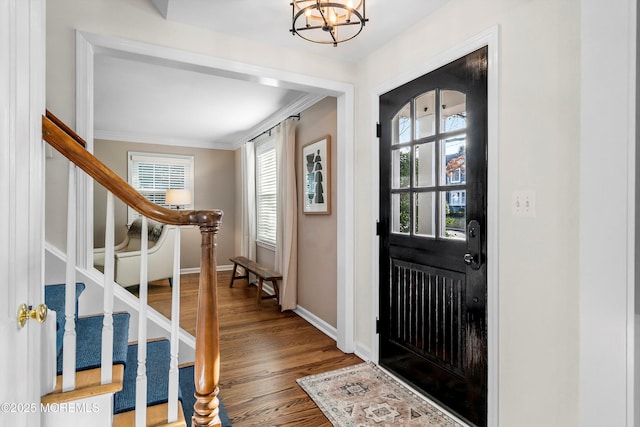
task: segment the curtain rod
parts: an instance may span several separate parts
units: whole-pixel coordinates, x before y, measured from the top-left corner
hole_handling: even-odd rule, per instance
[[[266,130],[254,137],[248,140],[250,142],[251,142],[263,135],[267,133],[271,134],[271,132],[273,129],[281,124],[281,122],[277,124]],[[297,114],[288,116],[287,119],[292,118],[294,118],[300,120],[300,113]]]

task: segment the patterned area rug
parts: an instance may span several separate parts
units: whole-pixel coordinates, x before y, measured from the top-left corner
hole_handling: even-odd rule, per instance
[[[403,426],[461,427],[465,426],[456,421],[395,380],[372,363],[365,363],[329,372],[302,378],[297,381],[332,423],[335,426],[343,427],[388,426],[392,425]]]

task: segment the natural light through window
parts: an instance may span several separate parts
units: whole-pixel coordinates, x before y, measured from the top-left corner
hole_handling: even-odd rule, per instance
[[[275,249],[277,221],[276,222],[277,208],[276,163],[275,138],[270,138],[260,143],[256,144],[256,187],[257,229],[257,242]]]
[[[137,152],[128,152],[128,182],[139,192],[152,202],[167,208],[176,208],[165,203],[165,197],[167,189],[186,189],[191,191],[193,200],[194,184],[194,156],[171,155]],[[141,215],[129,207],[128,212],[128,224]],[[193,209],[193,201],[190,205],[181,206],[182,209]]]

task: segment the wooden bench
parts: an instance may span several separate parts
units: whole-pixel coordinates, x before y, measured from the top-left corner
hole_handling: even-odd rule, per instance
[[[269,269],[243,256],[229,258],[229,260],[234,263],[231,279],[229,287],[233,287],[234,281],[237,279],[241,279],[248,278],[249,271],[258,277],[257,308],[261,308],[260,304],[262,299],[266,299],[275,298],[279,306],[279,293],[278,280],[282,280],[282,275],[279,273]],[[263,281],[271,282],[275,295],[262,296]],[[239,265],[245,269],[245,275],[241,276],[236,276],[237,268]]]

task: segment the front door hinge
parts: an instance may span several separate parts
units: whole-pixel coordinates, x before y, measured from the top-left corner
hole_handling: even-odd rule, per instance
[[[375,325],[375,330],[376,334],[379,334],[380,328],[380,322],[379,318],[376,318]]]
[[[379,138],[381,137],[381,127],[380,123],[376,123],[376,137]]]
[[[381,234],[381,225],[379,221],[376,221],[376,236],[380,236]]]

